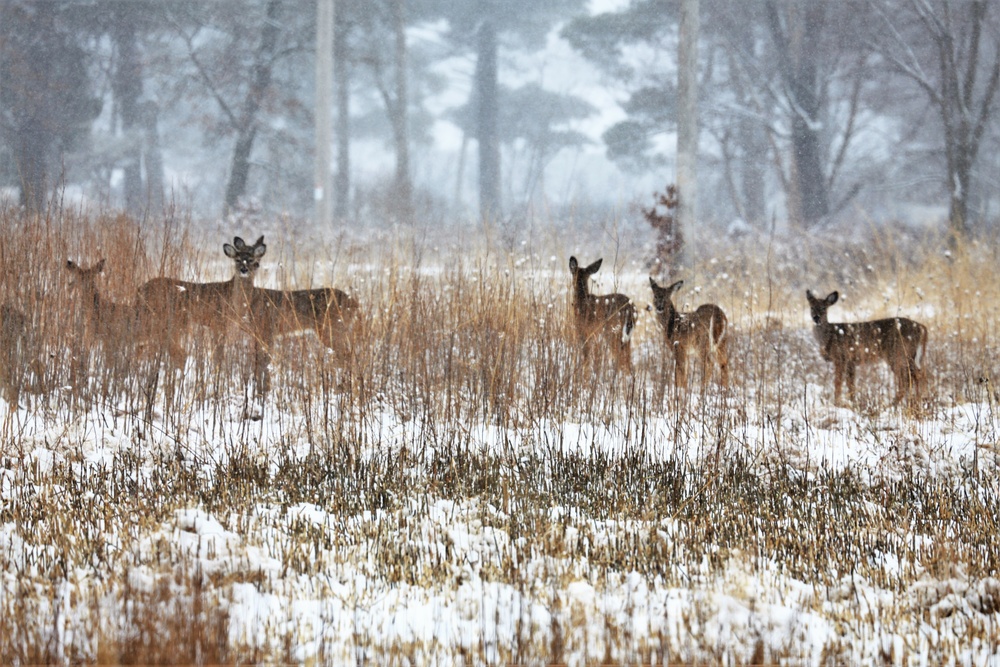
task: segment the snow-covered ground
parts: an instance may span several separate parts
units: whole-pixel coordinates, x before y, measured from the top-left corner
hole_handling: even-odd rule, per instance
[[[445,271],[421,275],[423,292],[371,286],[363,298],[378,302],[362,359],[350,374],[307,335],[293,341],[275,362],[276,389],[261,405],[240,373],[213,375],[210,354],[194,354],[168,390],[161,381],[155,401],[100,389],[95,353],[87,390],[62,386],[0,404],[0,657],[4,662],[152,660],[167,654],[188,661],[450,664],[546,663],[1000,664],[1000,584],[998,404],[974,346],[932,327],[932,378],[925,401],[895,408],[887,369],[861,369],[857,406],[832,406],[832,371],[820,358],[800,302],[781,304],[783,322],[727,304],[734,330],[733,386],[678,396],[664,386],[660,363],[663,343],[650,315],[642,317],[634,351],[636,376],[581,370],[577,352],[563,337],[564,298],[522,320],[482,309],[477,284]],[[635,271],[614,288],[644,295],[645,276]],[[422,309],[451,319],[421,330],[412,312]],[[568,282],[556,271],[524,278],[527,285]],[[418,353],[399,353],[400,342],[416,337]]]

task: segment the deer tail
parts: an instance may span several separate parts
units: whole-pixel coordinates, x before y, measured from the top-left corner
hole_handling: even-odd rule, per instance
[[[622,328],[622,345],[628,343],[630,339],[635,326],[636,314],[636,310],[630,301],[626,306],[624,310],[624,320]]]
[[[709,336],[711,347],[714,352],[721,344],[728,334],[728,323],[725,317],[717,317],[717,314],[713,314],[710,323]]]
[[[914,360],[918,368],[923,368],[928,338],[928,333],[926,327],[921,326],[920,333],[920,337],[917,344],[916,355]]]

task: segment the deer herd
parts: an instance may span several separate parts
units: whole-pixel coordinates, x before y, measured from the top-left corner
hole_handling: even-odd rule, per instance
[[[254,373],[258,390],[265,394],[270,387],[269,369],[271,350],[276,337],[307,330],[314,330],[326,347],[343,355],[349,336],[348,330],[359,309],[358,301],[340,290],[331,288],[284,291],[254,287],[254,278],[266,249],[263,236],[250,246],[240,236],[223,245],[224,254],[234,262],[234,275],[228,281],[200,283],[165,277],[153,278],[140,286],[133,304],[119,304],[102,300],[95,279],[104,270],[104,259],[86,269],[69,260],[65,263],[84,305],[85,330],[97,340],[130,340],[166,354],[175,368],[183,369],[187,358],[184,341],[194,324],[210,331],[217,359],[225,345],[240,329],[250,335],[254,351]]]
[[[166,354],[173,366],[183,370],[187,357],[185,339],[195,324],[209,330],[216,356],[238,331],[251,336],[254,376],[258,392],[266,394],[270,385],[269,367],[276,338],[312,329],[323,344],[341,358],[348,352],[361,304],[340,289],[326,288],[287,291],[254,287],[254,279],[267,248],[263,236],[250,246],[240,236],[223,245],[224,255],[233,261],[234,276],[223,282],[190,282],[167,277],[156,277],[139,286],[132,304],[113,303],[102,298],[96,280],[105,267],[105,259],[86,269],[69,259],[65,264],[81,301],[84,331],[95,340],[130,341]],[[806,291],[814,333],[821,357],[834,365],[834,402],[839,405],[845,377],[850,400],[854,402],[856,366],[886,361],[896,380],[895,405],[912,392],[919,400],[926,378],[920,364],[926,351],[927,329],[921,324],[903,317],[846,323],[829,323],[827,311],[840,297],[836,291],[821,299]],[[650,277],[651,306],[674,361],[674,385],[682,391],[688,387],[688,357],[700,359],[702,390],[718,368],[718,385],[729,386],[729,322],[719,305],[705,303],[692,312],[679,311],[671,298],[685,284],[681,280],[664,287]],[[601,269],[602,259],[582,267],[574,256],[568,259],[572,282],[573,324],[585,361],[596,351],[610,354],[617,368],[632,373],[631,342],[639,311],[626,294],[592,294],[589,279]],[[6,302],[0,310],[1,347],[8,352],[26,327],[25,315]],[[3,357],[0,372],[6,373],[12,360]]]
[[[893,404],[898,404],[911,391],[919,401],[926,376],[920,365],[926,351],[927,331],[925,326],[907,318],[900,317],[850,323],[829,323],[826,310],[839,299],[837,291],[820,300],[807,290],[814,335],[822,358],[834,365],[835,404],[840,404],[843,381],[846,375],[849,396],[854,402],[856,366],[885,361],[895,376],[897,386]],[[728,321],[723,309],[714,304],[704,304],[692,312],[679,312],[672,301],[673,294],[684,284],[681,280],[663,288],[651,276],[649,280],[653,298],[651,306],[662,329],[666,346],[674,356],[674,384],[679,389],[687,389],[688,356],[693,353],[701,360],[703,389],[718,365],[720,386],[727,387],[729,382]],[[594,295],[590,291],[589,278],[601,268],[601,259],[582,269],[575,257],[570,257],[569,266],[573,279],[573,299],[575,326],[585,357],[596,340],[602,338],[619,366],[631,371],[631,339],[637,312],[631,300],[623,294]]]

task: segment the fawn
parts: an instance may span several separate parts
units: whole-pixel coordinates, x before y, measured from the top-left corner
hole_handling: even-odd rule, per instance
[[[253,278],[267,249],[262,235],[253,245],[248,245],[239,237],[234,237],[233,245],[223,244],[224,254],[234,261],[235,274],[230,280],[222,282],[198,283],[163,277],[151,279],[139,288],[137,300],[138,317],[159,339],[161,349],[166,348],[174,365],[183,368],[187,353],[180,341],[192,323],[204,326],[212,330],[217,357],[233,323],[243,322],[248,319],[253,292]]]
[[[897,389],[893,404],[897,404],[912,388],[919,400],[925,376],[924,372],[918,365],[918,356],[922,362],[925,353],[928,334],[925,326],[910,319],[900,317],[850,323],[829,323],[827,313],[828,308],[837,302],[839,295],[836,290],[823,299],[818,299],[807,289],[807,297],[814,326],[814,336],[819,344],[822,358],[834,363],[835,404],[840,404],[842,383],[846,375],[849,395],[853,403],[856,366],[885,360],[895,376]]]
[[[65,267],[73,277],[72,286],[79,290],[84,303],[84,330],[88,336],[102,342],[123,341],[138,334],[136,309],[131,305],[102,300],[97,285],[97,278],[104,270],[106,263],[103,258],[92,266],[87,269],[68,259]]]
[[[350,339],[349,330],[360,309],[358,301],[339,289],[325,288],[286,291],[260,288],[254,288],[249,317],[255,345],[255,376],[260,393],[267,394],[270,385],[269,366],[271,358],[271,349],[275,338],[311,329],[315,331],[322,343],[341,357],[346,353]]]
[[[588,355],[592,340],[601,334],[614,355],[617,366],[632,370],[631,353],[631,339],[637,316],[637,311],[629,298],[622,294],[595,295],[590,293],[589,278],[599,270],[603,260],[599,259],[586,267],[580,267],[575,257],[569,257],[569,267],[573,277],[574,287],[573,305],[577,336],[583,347],[585,359]]]
[[[667,345],[673,352],[675,363],[675,387],[687,388],[687,358],[692,351],[700,357],[703,366],[702,387],[706,385],[713,369],[713,358],[720,370],[720,385],[728,387],[728,321],[724,312],[719,306],[712,304],[701,305],[693,313],[678,312],[670,298],[683,285],[683,281],[678,281],[667,287],[662,287],[650,276],[650,284],[653,294],[653,307],[664,334]]]

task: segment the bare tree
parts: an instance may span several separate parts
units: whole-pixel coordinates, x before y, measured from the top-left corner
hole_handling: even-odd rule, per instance
[[[815,47],[826,21],[826,2],[797,3],[786,7],[786,13],[779,13],[775,0],[768,0],[765,5],[769,30],[774,43],[784,91],[790,106],[792,151],[790,157],[793,185],[790,189],[789,208],[791,217],[801,220],[807,227],[829,214],[829,200],[822,159],[820,104],[818,89],[819,52]]]
[[[973,183],[974,170],[984,133],[991,121],[1000,75],[1000,25],[995,4],[985,0],[868,0],[867,6],[877,18],[870,35],[871,43],[894,70],[919,88],[937,111],[944,147],[946,170],[945,183],[949,196],[949,226],[953,239],[968,233],[968,205]]]
[[[241,110],[238,115],[229,112],[229,116],[235,127],[237,134],[224,201],[224,214],[228,213],[245,193],[249,176],[251,153],[258,129],[258,113],[270,88],[279,32],[278,14],[281,6],[280,0],[268,0],[265,18],[262,24],[259,44],[255,54],[252,66],[251,84],[244,98]]]
[[[408,52],[406,38],[406,9],[404,0],[385,0],[371,3],[362,17],[369,39],[361,56],[362,62],[370,68],[376,90],[381,98],[389,121],[395,154],[394,203],[395,214],[403,221],[412,220],[412,183],[410,171],[410,152],[408,72]],[[386,39],[391,39],[391,49],[384,48]]]

